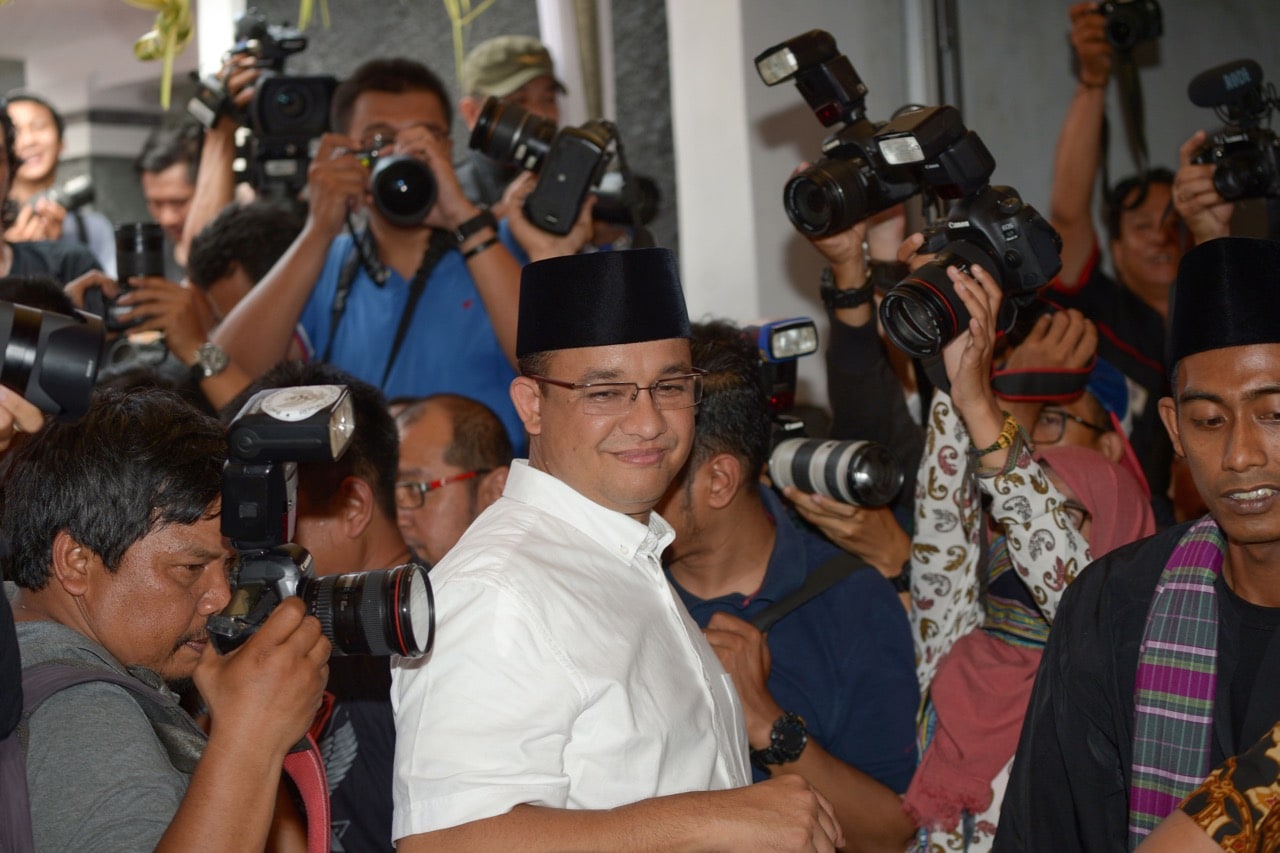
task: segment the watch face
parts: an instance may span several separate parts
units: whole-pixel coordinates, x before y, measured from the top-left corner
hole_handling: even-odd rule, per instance
[[[807,741],[807,735],[803,729],[789,725],[778,730],[775,737],[775,742],[784,753],[791,754],[798,753],[805,745]]]

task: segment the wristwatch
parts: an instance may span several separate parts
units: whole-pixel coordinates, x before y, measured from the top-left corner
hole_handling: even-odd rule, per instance
[[[764,765],[774,765],[793,762],[799,759],[808,742],[807,725],[801,716],[793,712],[786,712],[774,722],[771,733],[771,744],[762,750],[751,750],[751,761]]]
[[[212,342],[205,342],[198,347],[195,353],[195,359],[191,367],[191,375],[193,380],[197,382],[217,375],[226,369],[229,363],[229,357],[225,351]]]
[[[460,245],[467,239],[486,227],[497,228],[497,222],[492,212],[486,208],[475,216],[463,222],[454,230],[453,235],[456,241],[456,245]]]
[[[874,287],[870,282],[859,288],[842,290],[835,287],[833,274],[829,266],[823,269],[820,290],[820,295],[823,302],[829,310],[856,308],[870,301],[874,295]]]

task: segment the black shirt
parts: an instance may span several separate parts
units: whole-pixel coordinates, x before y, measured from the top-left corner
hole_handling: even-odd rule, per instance
[[[100,267],[93,253],[83,245],[58,241],[10,242],[14,254],[9,274],[18,276],[48,275],[62,286],[84,274]]]

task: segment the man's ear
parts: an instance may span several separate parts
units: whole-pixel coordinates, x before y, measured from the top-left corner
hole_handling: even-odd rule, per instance
[[[56,533],[52,546],[51,565],[51,579],[59,584],[67,594],[76,597],[83,596],[90,586],[95,567],[103,567],[102,559],[93,551],[77,541],[64,529]]]
[[[536,380],[526,376],[518,376],[511,381],[510,394],[517,413],[524,425],[526,432],[531,436],[541,434],[541,404],[543,400],[540,388]]]
[[[703,464],[708,504],[713,509],[722,509],[730,504],[743,486],[743,470],[741,460],[729,453],[719,453]]]
[[[481,511],[491,505],[502,495],[509,472],[509,466],[500,466],[481,476],[477,490],[477,510]]]
[[[1124,454],[1124,442],[1119,432],[1111,430],[1101,434],[1098,438],[1097,450],[1109,460],[1119,464]]]
[[[1181,440],[1176,403],[1173,398],[1167,396],[1160,399],[1158,404],[1160,416],[1172,442],[1175,453],[1181,458],[1186,456]]]
[[[347,539],[358,539],[367,530],[377,510],[373,489],[367,481],[355,476],[349,476],[342,481],[334,504],[335,514],[342,526],[342,532]]]

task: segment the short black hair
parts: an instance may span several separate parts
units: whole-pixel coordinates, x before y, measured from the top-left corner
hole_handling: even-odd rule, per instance
[[[34,103],[48,111],[54,123],[59,141],[63,140],[65,129],[65,120],[58,110],[48,101],[42,97],[33,93],[22,90],[9,92],[5,97],[7,104],[23,102]]]
[[[362,94],[370,91],[397,94],[421,91],[429,92],[437,96],[444,112],[447,124],[452,125],[452,110],[449,96],[441,78],[422,63],[406,58],[382,58],[370,60],[358,67],[351,76],[341,83],[335,91],[331,104],[331,125],[335,132],[347,133],[356,99]]]
[[[0,129],[2,129],[8,169],[9,182],[11,183],[20,163],[15,150],[16,140],[16,130],[11,118],[7,113],[7,102],[0,111]]]
[[[286,361],[280,363],[263,374],[221,410],[223,423],[229,423],[254,394],[265,389],[331,384],[347,386],[353,403],[355,427],[350,446],[337,462],[303,462],[298,465],[299,489],[313,506],[327,506],[334,499],[344,479],[354,476],[367,482],[372,488],[378,508],[386,518],[394,520],[396,516],[394,493],[399,461],[399,442],[395,422],[388,411],[385,396],[378,388],[328,363],[316,362]]]
[[[204,127],[193,119],[175,124],[157,126],[149,135],[134,163],[135,172],[139,175],[159,173],[177,164],[186,164],[188,181],[193,186],[196,182],[204,131]]]
[[[52,277],[45,275],[12,275],[0,277],[0,299],[41,310],[74,316],[76,307],[61,285]]]
[[[1134,207],[1132,203],[1126,203],[1131,194],[1145,185],[1160,184],[1172,186],[1175,175],[1167,168],[1157,167],[1147,171],[1144,176],[1140,174],[1131,175],[1121,180],[1106,192],[1103,205],[1106,225],[1109,241],[1120,240],[1121,220],[1123,212]]]
[[[297,237],[303,227],[303,218],[294,206],[284,202],[261,199],[247,204],[232,203],[227,206],[193,238],[190,246],[187,269],[188,277],[193,284],[205,290],[230,273],[233,266],[238,263],[254,284],[261,280]]]
[[[753,481],[763,470],[769,457],[772,431],[772,418],[761,380],[758,351],[740,328],[729,321],[718,320],[692,324],[691,350],[693,365],[706,371],[702,401],[697,409],[695,437],[689,465],[697,466],[719,453],[729,453],[741,460],[748,477]]]
[[[510,465],[514,456],[512,444],[501,419],[484,403],[461,395],[445,393],[429,396],[411,405],[399,414],[396,420],[402,430],[411,426],[421,419],[430,407],[437,406],[449,413],[452,426],[451,442],[444,454],[444,462],[465,470],[487,471]]]
[[[225,434],[217,420],[201,414],[172,393],[155,390],[130,392],[104,391],[95,394],[85,415],[76,423],[52,422],[11,452],[11,465],[3,483],[3,507],[0,524],[9,540],[9,573],[19,587],[42,590],[49,580],[54,537],[62,531],[100,557],[109,571],[116,571],[126,550],[156,528],[169,524],[190,525],[210,515],[220,494],[221,476],[226,454]]]

